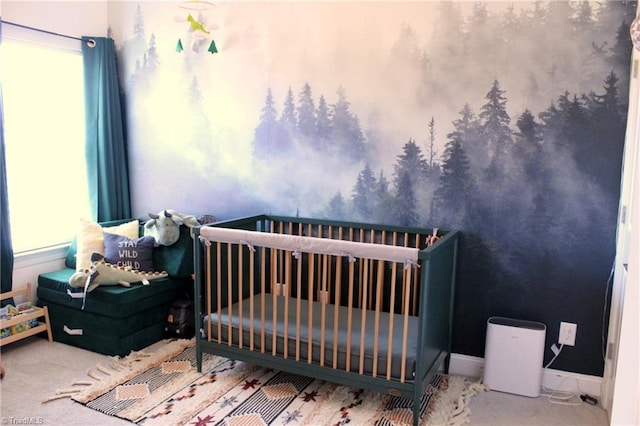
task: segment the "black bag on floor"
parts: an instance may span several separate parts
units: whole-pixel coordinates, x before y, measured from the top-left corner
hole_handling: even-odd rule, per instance
[[[195,335],[194,310],[194,305],[192,300],[184,299],[178,299],[171,304],[169,311],[165,328],[165,334],[167,337],[190,338]]]

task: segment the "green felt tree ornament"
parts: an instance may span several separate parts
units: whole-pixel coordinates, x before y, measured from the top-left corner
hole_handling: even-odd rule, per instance
[[[213,41],[213,38],[208,49],[209,52],[213,54],[215,53],[219,53],[218,52],[214,39]]]
[[[182,52],[184,50],[183,47],[182,43],[180,38],[179,37],[176,47],[176,51],[178,52]]]

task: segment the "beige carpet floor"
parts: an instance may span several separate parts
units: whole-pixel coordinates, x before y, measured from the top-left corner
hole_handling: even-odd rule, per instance
[[[45,403],[41,402],[54,395],[57,389],[63,389],[73,382],[79,380],[86,380],[86,372],[106,360],[106,356],[55,342],[51,343],[40,337],[31,337],[3,347],[0,352],[0,358],[6,372],[5,378],[0,383],[0,421],[5,424],[82,425],[131,425],[127,422],[99,413],[67,398]],[[604,426],[609,424],[606,413],[601,407],[584,404],[573,406],[552,404],[545,398],[529,398],[497,392],[484,392],[472,397],[470,405],[472,425],[485,426],[545,426],[549,425],[566,426]],[[152,351],[156,344],[145,350]]]

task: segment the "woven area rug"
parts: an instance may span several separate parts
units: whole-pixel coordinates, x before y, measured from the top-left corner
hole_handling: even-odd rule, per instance
[[[195,366],[195,350],[193,340],[176,340],[168,343],[152,354],[137,352],[123,359],[115,358],[109,366],[99,365],[90,375],[96,382],[76,382],[79,391],[67,391],[73,400],[95,410],[145,426],[166,425],[340,425],[346,424],[367,425],[399,425],[412,423],[411,402],[405,399],[338,385],[297,375],[264,368],[208,354],[204,354],[202,373],[197,373]],[[461,377],[436,375],[423,396],[421,408],[422,425],[455,425],[467,423],[469,414],[467,403],[471,395],[484,390],[482,385],[470,382]]]

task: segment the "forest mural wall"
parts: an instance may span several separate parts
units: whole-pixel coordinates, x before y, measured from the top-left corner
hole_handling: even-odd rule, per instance
[[[192,214],[213,214],[223,219],[262,212],[460,229],[463,233],[457,293],[453,351],[483,357],[487,317],[498,315],[543,322],[547,325],[547,347],[557,340],[559,321],[578,323],[576,348],[566,348],[552,367],[596,376],[603,373],[603,339],[606,334],[608,281],[615,253],[615,234],[626,119],[631,46],[628,28],[635,14],[636,1],[523,2],[222,2],[197,10],[188,9],[194,2],[109,2],[110,35],[116,40],[127,118],[133,210],[139,218],[168,207]],[[203,42],[185,19],[189,14],[209,32]],[[206,51],[212,37],[219,53]],[[184,50],[176,49],[178,38]]]

